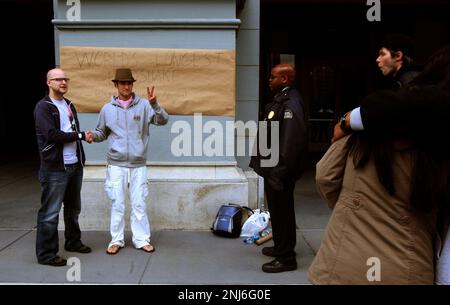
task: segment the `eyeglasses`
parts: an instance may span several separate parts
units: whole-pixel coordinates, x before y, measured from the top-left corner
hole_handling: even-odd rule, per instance
[[[55,81],[60,82],[64,81],[69,82],[70,79],[68,78],[51,78],[53,79],[49,79]]]

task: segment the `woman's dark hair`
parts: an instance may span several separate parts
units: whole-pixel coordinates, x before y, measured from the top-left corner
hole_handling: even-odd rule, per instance
[[[353,155],[353,163],[356,169],[363,168],[371,158],[373,158],[379,181],[385,188],[391,196],[395,196],[395,189],[393,179],[392,165],[394,148],[393,146],[393,142],[389,140],[378,138],[369,137],[365,132],[359,132],[351,135],[347,144],[349,148],[349,155]]]
[[[450,94],[450,43],[434,53],[426,62],[422,71],[412,82],[411,85],[412,87],[416,86],[433,85],[437,86],[441,89],[445,91]]]
[[[426,212],[432,211],[433,209],[450,208],[450,163],[448,157],[441,154],[436,154],[429,150],[421,148],[417,143],[408,142],[411,145],[406,148],[414,154],[413,161],[414,163],[411,175],[411,184],[410,205],[416,210]],[[356,169],[363,168],[372,157],[379,181],[391,196],[395,196],[396,192],[393,177],[393,157],[396,149],[394,140],[369,137],[365,132],[359,132],[351,135],[347,144],[349,148],[349,155],[353,156],[353,163]]]
[[[426,209],[434,207],[439,207],[447,209],[450,207],[450,140],[445,127],[450,123],[447,121],[434,125],[443,126],[435,130],[430,132],[430,138],[422,136],[414,142],[418,147],[416,154],[416,158],[412,173],[411,192],[411,204],[415,207],[422,209]],[[426,86],[436,86],[436,90],[442,91],[442,99],[450,103],[450,43],[433,54],[426,62],[423,70],[411,84],[412,87],[420,88]],[[436,117],[437,121],[444,119]]]

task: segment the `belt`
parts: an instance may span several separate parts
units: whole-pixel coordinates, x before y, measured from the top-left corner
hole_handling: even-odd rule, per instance
[[[75,164],[64,164],[64,166],[67,170],[67,168],[72,169],[76,168],[78,167],[78,163],[73,163]]]

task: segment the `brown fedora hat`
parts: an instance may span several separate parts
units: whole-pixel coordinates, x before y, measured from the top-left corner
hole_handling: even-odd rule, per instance
[[[112,80],[113,82],[124,81],[129,81],[134,82],[136,81],[133,77],[131,70],[132,69],[126,68],[118,68],[120,69],[116,69],[114,79]]]

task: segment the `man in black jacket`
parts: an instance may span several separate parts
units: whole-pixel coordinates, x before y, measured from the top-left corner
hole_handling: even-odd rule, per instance
[[[419,67],[413,63],[413,44],[411,38],[403,34],[395,33],[387,35],[380,45],[379,55],[376,60],[376,62],[382,73],[386,77],[390,80],[390,86],[384,89],[394,90],[388,94],[395,94],[400,89],[410,84],[417,78],[420,73]],[[350,126],[356,130],[364,130],[361,118],[365,109],[358,107],[346,113],[336,125],[334,129],[333,142],[350,132]],[[369,113],[372,114],[376,112],[378,107],[375,103]],[[379,95],[378,91],[368,96]],[[379,103],[386,103],[386,100]],[[351,122],[349,117],[352,117]],[[377,113],[375,116],[379,117]],[[363,101],[362,106],[365,104]]]
[[[267,130],[259,130],[258,141],[262,136],[267,136],[267,142],[271,147],[271,153],[268,157],[261,149],[261,143],[258,144],[258,154],[252,157],[250,165],[260,176],[264,177],[264,187],[272,224],[274,246],[263,248],[262,254],[276,258],[262,266],[262,271],[270,273],[274,273],[293,270],[297,268],[295,248],[296,242],[296,228],[294,202],[294,190],[295,184],[302,174],[307,150],[307,140],[304,104],[299,93],[293,86],[295,79],[295,69],[290,64],[281,64],[272,68],[269,80],[269,86],[275,98],[265,108],[264,119],[267,123]],[[273,162],[275,155],[280,157]]]
[[[413,44],[411,39],[407,35],[396,33],[388,34],[380,46],[379,55],[376,60],[378,66],[384,76],[388,77],[391,82],[390,89],[399,88],[411,82],[419,73],[419,69],[413,62]]]
[[[37,226],[36,253],[39,264],[55,266],[65,266],[67,261],[57,255],[59,249],[58,234],[57,230],[59,213],[64,201],[65,245],[66,251],[85,253],[91,252],[90,248],[81,242],[81,233],[78,221],[81,205],[80,195],[85,157],[81,140],[92,142],[91,135],[80,131],[79,123],[74,105],[64,97],[68,90],[68,84],[69,80],[62,69],[51,69],[47,75],[47,83],[50,93],[37,103],[34,113],[37,141],[40,154],[40,161],[39,180],[41,184],[41,207],[38,213]]]
[[[396,90],[386,90],[376,91],[364,98],[360,106],[345,114],[341,120],[335,127],[332,142],[336,141],[352,131],[365,131],[372,136],[395,137],[414,137],[416,142],[423,140],[435,144],[440,143],[448,138],[441,135],[448,134],[450,106],[450,80],[450,43],[432,55],[427,61],[422,72],[405,86]]]

